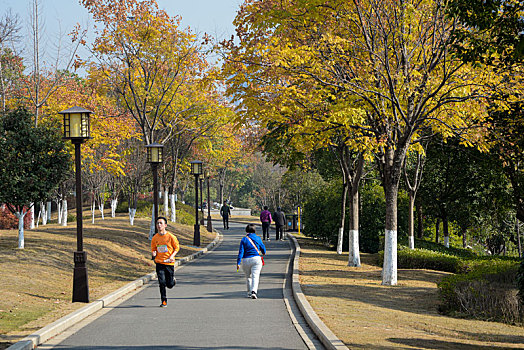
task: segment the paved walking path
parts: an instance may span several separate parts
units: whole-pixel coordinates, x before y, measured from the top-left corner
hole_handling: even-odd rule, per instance
[[[245,224],[231,223],[230,230],[223,231],[223,242],[218,248],[188,265],[183,265],[175,274],[178,284],[168,292],[168,308],[159,308],[160,300],[158,285],[155,281],[119,305],[106,307],[101,314],[95,314],[89,322],[65,333],[67,338],[63,334],[38,348],[73,349],[268,349],[308,349],[293,324],[285,306],[282,287],[291,250],[288,241],[267,241],[266,265],[262,270],[257,301],[246,298],[245,277],[241,270],[236,273],[236,257],[240,240],[244,234]]]

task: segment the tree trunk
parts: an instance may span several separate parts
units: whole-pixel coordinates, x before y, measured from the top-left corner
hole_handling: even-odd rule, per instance
[[[165,187],[164,192],[164,215],[166,218],[169,217],[169,191],[167,187]]]
[[[398,186],[393,183],[385,184],[386,214],[385,233],[384,256],[382,279],[382,285],[397,285],[397,204]]]
[[[362,266],[361,265],[359,250],[359,197],[358,186],[357,189],[352,189],[350,192],[350,218],[348,240],[349,250],[348,262],[348,266],[358,267]]]
[[[29,219],[30,217],[30,229],[35,229],[35,222],[34,207],[34,203],[30,203],[30,207],[28,211]]]
[[[116,211],[118,204],[118,198],[115,198],[111,199],[111,216],[113,219],[116,215]]]
[[[51,201],[47,201],[47,211],[46,209],[47,217],[47,221],[49,222],[51,221],[52,207],[52,203]]]
[[[67,201],[68,200],[64,199],[62,201],[62,221],[61,225],[63,226],[67,226],[68,216]]]
[[[518,250],[519,258],[522,258],[522,247],[521,243],[520,226],[519,220],[520,219],[516,218],[516,232],[517,238]]]
[[[134,208],[129,207],[128,210],[129,211],[130,225],[132,226],[134,225],[134,221],[136,212],[136,209]]]
[[[24,218],[27,213],[28,212],[18,211],[15,213],[18,219],[18,248],[20,249],[24,249],[25,245],[24,232]]]
[[[95,224],[95,217],[96,205],[94,199],[93,200],[91,206],[92,220],[92,224]]]
[[[337,246],[337,254],[342,254],[343,244],[343,237],[345,221],[346,206],[348,189],[348,183],[344,178],[343,184],[341,204],[341,220],[338,233]]]
[[[149,240],[150,242],[155,234],[155,207],[153,203],[152,210],[151,221],[150,225]]]
[[[423,215],[422,206],[420,203],[416,203],[417,219],[418,217],[417,224],[417,238],[422,239],[423,237]]]
[[[443,226],[444,240],[444,244],[446,248],[449,248],[449,232],[448,221],[447,216],[444,216],[443,221]]]
[[[57,222],[60,226],[62,222],[62,211],[61,200],[58,199],[57,202]]]
[[[176,222],[176,198],[175,194],[170,194],[169,196],[171,204],[171,214],[170,219],[172,223]]]
[[[409,249],[413,249],[415,248],[414,241],[414,209],[415,195],[414,191],[409,191],[409,198],[408,219],[408,237],[409,243],[408,241]]]
[[[435,242],[438,243],[439,243],[440,226],[440,218],[438,218],[436,219],[435,230]]]

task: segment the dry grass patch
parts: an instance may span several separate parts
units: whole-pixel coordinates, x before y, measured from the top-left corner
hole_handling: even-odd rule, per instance
[[[301,246],[300,269],[300,280],[303,291],[311,305],[326,325],[351,349],[488,349],[524,349],[524,328],[493,322],[459,319],[444,316],[437,313],[438,299],[437,282],[448,273],[429,270],[398,270],[398,286],[381,286],[381,267],[376,266],[376,255],[361,254],[362,268],[347,267],[347,254],[339,255],[316,242],[306,238],[298,238]]]
[[[76,249],[76,221],[65,227],[54,224],[46,225],[34,230],[25,230],[25,250],[17,249],[17,230],[0,230],[0,330],[0,350],[61,317],[85,305],[81,303],[72,303],[73,253]],[[116,218],[97,219],[94,225],[90,220],[84,220],[84,249],[88,255],[88,266],[90,299],[95,300],[146,274],[154,272],[154,265],[150,258],[150,244],[148,239],[150,219],[136,218],[134,227],[130,225],[127,214],[117,214]],[[180,258],[200,249],[193,246],[193,227],[169,223],[168,230],[177,236],[181,244]],[[205,228],[201,227],[201,245],[205,246],[213,240],[216,235],[208,233]]]

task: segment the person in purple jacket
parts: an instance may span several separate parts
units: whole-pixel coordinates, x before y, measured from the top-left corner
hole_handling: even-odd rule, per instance
[[[240,243],[239,251],[237,259],[237,272],[239,269],[241,264],[246,277],[247,293],[247,297],[254,299],[257,299],[258,286],[260,273],[263,265],[263,260],[262,255],[265,255],[266,249],[263,242],[256,234],[255,224],[249,224],[246,228],[246,236],[243,237]]]
[[[270,240],[269,233],[269,229],[272,221],[272,217],[270,211],[269,212],[267,205],[262,208],[265,209],[261,212],[260,216],[260,220],[262,224],[263,240]]]

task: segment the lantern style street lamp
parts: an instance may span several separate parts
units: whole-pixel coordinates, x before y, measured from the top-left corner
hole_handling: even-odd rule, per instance
[[[196,160],[191,162],[190,161],[191,167],[191,174],[195,176],[195,220],[196,220],[194,228],[194,237],[193,246],[200,246],[200,227],[199,222],[198,203],[198,191],[199,183],[198,178],[203,172],[203,162]]]
[[[58,113],[63,115],[63,138],[70,140],[75,146],[75,165],[76,187],[76,210],[77,232],[77,251],[74,252],[74,266],[72,302],[89,302],[88,274],[87,271],[87,252],[83,251],[83,226],[82,215],[83,217],[82,204],[81,157],[81,144],[90,138],[90,115],[92,112],[86,109],[76,106]]]
[[[156,223],[158,216],[158,165],[163,162],[163,144],[153,143],[146,146],[147,158],[147,163],[151,164],[153,175],[153,196],[154,216],[153,220],[155,227],[156,232]]]
[[[206,169],[204,175],[207,181],[207,197],[208,209],[207,224],[207,228],[208,232],[212,232],[212,225],[210,211],[211,210],[210,193],[209,183],[210,179],[210,173],[209,169]]]

